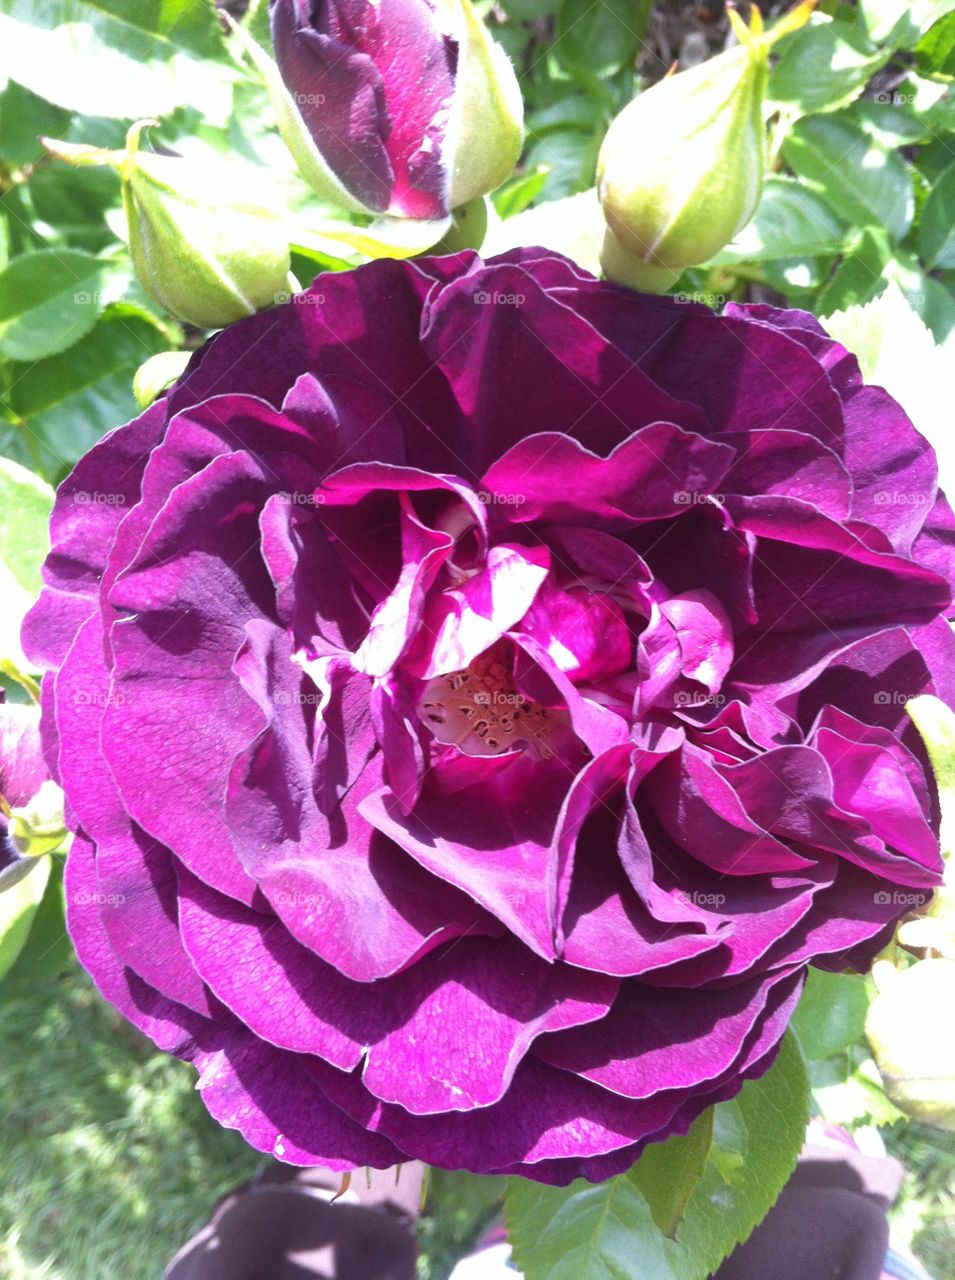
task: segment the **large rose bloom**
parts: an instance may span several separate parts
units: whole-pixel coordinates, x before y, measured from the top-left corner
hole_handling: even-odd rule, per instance
[[[345,1168],[418,1158],[442,1167],[521,1174],[550,1183],[607,1177],[770,1065],[810,962],[833,971],[864,964],[940,877],[935,793],[903,703],[923,691],[953,701],[950,590],[954,520],[938,491],[933,454],[889,395],[862,384],[856,361],[806,314],[732,305],[725,314],[600,283],[542,249],[482,262],[472,253],[323,276],[286,306],[239,323],[210,341],[167,395],[84,457],[59,491],[44,595],[26,624],[27,649],[45,668],[47,755],[70,800],[76,835],[67,870],[70,929],[80,956],[106,996],[163,1048],[195,1062],[210,1113],[280,1160]]]

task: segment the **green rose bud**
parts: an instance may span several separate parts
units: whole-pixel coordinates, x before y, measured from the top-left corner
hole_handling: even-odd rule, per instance
[[[598,156],[597,189],[607,225],[601,261],[606,277],[632,287],[660,293],[672,285],[686,268],[706,261],[721,249],[751,219],[761,196],[765,168],[766,134],[762,111],[767,88],[769,48],[777,39],[804,24],[816,0],[806,0],[766,34],[758,8],[753,6],[750,28],[732,10],[728,12],[741,44],[689,70],[670,76],[637,97],[612,122]]]
[[[947,959],[925,959],[897,973],[887,961],[876,965],[873,974],[880,992],[868,1010],[865,1030],[889,1098],[910,1117],[940,1129],[955,1130],[955,1022],[950,1014],[955,1004],[955,961]]]
[[[180,319],[202,328],[219,328],[274,304],[277,294],[286,292],[290,261],[288,234],[281,218],[271,213],[240,187],[231,168],[211,168],[186,159],[140,152],[139,135],[147,122],[138,122],[128,131],[126,152],[115,152],[46,141],[49,151],[76,165],[107,164],[120,172],[131,259],[142,286],[168,311]]]
[[[9,824],[9,837],[17,854],[23,857],[37,857],[56,850],[64,843],[68,835],[63,812],[63,794],[57,783],[47,779],[26,805],[11,808],[6,816]]]
[[[483,197],[479,197],[454,211],[450,227],[443,237],[429,251],[435,254],[452,254],[464,249],[480,249],[487,231],[488,221],[487,200]]]

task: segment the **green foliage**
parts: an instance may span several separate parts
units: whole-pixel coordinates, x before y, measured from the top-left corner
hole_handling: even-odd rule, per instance
[[[418,1225],[418,1236],[421,1253],[418,1262],[418,1280],[447,1280],[459,1259],[474,1247],[487,1227],[500,1214],[505,1190],[505,1181],[502,1177],[479,1176],[468,1173],[432,1169],[427,1172],[423,1195],[424,1203]]]
[[[512,1178],[507,1189],[506,1215],[516,1263],[528,1280],[630,1280],[638,1261],[642,1280],[704,1280],[739,1241],[746,1238],[772,1205],[793,1168],[803,1142],[808,1098],[804,1062],[793,1037],[787,1037],[776,1063],[764,1077],[746,1083],[738,1097],[714,1108],[712,1136],[701,1177],[698,1170],[699,1142],[707,1136],[702,1126],[690,1140],[672,1139],[649,1157],[671,1191],[666,1196],[659,1187],[653,1193],[653,1209],[642,1191],[641,1161],[628,1173],[596,1185],[579,1181],[562,1190]],[[656,1224],[662,1215],[675,1230],[675,1239]]]
[[[36,911],[43,897],[49,874],[50,860],[44,857],[33,859],[28,871],[10,887],[5,887],[0,894],[0,980],[10,970],[27,940]]]
[[[774,292],[780,302],[827,315],[876,298],[894,281],[940,343],[955,329],[955,241],[955,113],[950,86],[955,75],[955,14],[944,0],[904,4],[899,0],[864,0],[858,5],[826,4],[803,29],[780,40],[769,84],[771,174],[755,217],[706,269],[689,272],[672,290],[746,300],[756,286]],[[594,157],[610,119],[641,86],[658,81],[679,45],[665,42],[685,7],[684,22],[692,26],[691,6],[630,6],[629,34],[615,24],[616,6],[604,3],[587,12],[571,0],[558,7],[538,0],[509,0],[497,30],[520,65],[527,108],[528,140],[521,173],[547,165],[548,177],[531,188],[533,206],[585,191],[593,182]],[[719,32],[698,21],[691,34],[712,55],[724,46]],[[514,217],[526,207],[501,196],[497,207],[504,218]],[[619,61],[636,32],[638,55]],[[769,5],[771,19],[788,6]]]
[[[4,983],[0,1009],[0,1095],[3,1099],[0,1174],[5,1191],[0,1206],[0,1274],[43,1280],[89,1280],[93,1277],[153,1277],[208,1215],[221,1194],[254,1173],[261,1159],[233,1132],[221,1129],[207,1116],[195,1091],[193,1069],[159,1053],[105,1004],[73,961],[52,980],[49,972],[23,963],[32,951],[32,942]]]
[[[835,1056],[862,1038],[870,998],[865,979],[854,974],[835,974],[810,968],[807,982],[792,1024],[806,1058],[811,1061]]]

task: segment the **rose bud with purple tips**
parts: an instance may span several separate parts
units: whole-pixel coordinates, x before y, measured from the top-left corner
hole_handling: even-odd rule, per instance
[[[46,740],[77,831],[67,863],[68,923],[79,955],[107,998],[166,1050],[194,1063],[209,1112],[282,1161],[347,1168],[409,1160],[561,1184],[615,1174],[771,1064],[810,963],[831,970],[868,966],[916,895],[940,882],[937,790],[905,700],[924,692],[955,702],[951,601],[955,520],[937,485],[935,457],[900,408],[808,314],[734,305],[723,314],[599,282],[552,252],[525,248],[483,263],[471,251],[326,275],[289,303],[214,336],[166,395],[90,450],[58,491],[43,595],[25,624],[25,649],[46,671]],[[115,492],[111,504],[76,506],[74,493]]]
[[[512,66],[465,0],[272,0],[271,23],[275,58],[282,81],[267,75],[283,134],[304,175],[324,198],[353,211],[439,221],[447,218],[452,210],[496,188],[510,176],[521,150],[523,103]],[[261,68],[269,69],[261,51],[249,48]]]
[[[13,888],[38,865],[40,855],[49,852],[61,843],[66,833],[62,822],[62,796],[50,777],[43,755],[40,733],[40,713],[38,707],[7,702],[4,690],[0,689],[0,893]]]

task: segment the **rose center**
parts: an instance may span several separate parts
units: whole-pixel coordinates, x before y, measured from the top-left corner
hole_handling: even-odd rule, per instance
[[[530,701],[517,689],[512,673],[498,651],[490,650],[478,657],[468,668],[435,677],[426,684],[419,703],[418,714],[438,742],[448,745],[469,756],[492,756],[520,748],[532,750],[544,760],[552,760],[566,736],[569,717],[565,711]]]

